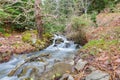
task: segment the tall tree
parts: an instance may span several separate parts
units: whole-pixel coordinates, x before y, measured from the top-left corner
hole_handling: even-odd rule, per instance
[[[38,38],[42,38],[43,30],[42,20],[41,13],[41,7],[40,9],[41,0],[35,0],[35,19],[38,33]]]

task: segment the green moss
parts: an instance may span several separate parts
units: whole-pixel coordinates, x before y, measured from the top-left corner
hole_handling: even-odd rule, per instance
[[[52,34],[48,33],[43,34],[43,37],[46,38],[51,38],[52,36]]]
[[[41,40],[36,40],[36,43],[32,45],[35,46],[38,50],[39,48],[39,50],[44,48],[46,44],[47,43]]]
[[[62,76],[62,74],[58,73],[57,73],[52,76],[52,80],[56,79]]]
[[[36,48],[36,50],[40,50],[46,47],[49,42],[48,40],[52,37],[52,35],[48,33],[43,34],[43,39],[38,39],[37,36],[37,31],[35,30],[31,30],[33,31],[25,31],[22,36],[22,39],[23,41],[28,43]]]
[[[11,35],[12,34],[6,33],[2,34],[6,37],[10,37]]]
[[[114,45],[118,43],[118,40],[114,40],[108,41],[101,39],[99,40],[92,40],[87,43],[83,48],[86,49],[90,47],[101,47],[99,48],[104,47],[102,48],[107,47],[110,45]]]
[[[29,42],[31,38],[31,33],[26,33],[22,36],[22,40],[25,42]]]
[[[35,38],[36,38],[37,32],[36,30],[31,30],[33,31],[25,31],[22,36],[22,40],[25,42],[32,42],[32,39]]]
[[[16,43],[12,44],[13,47],[17,47],[17,48],[22,46],[24,44],[20,43]]]
[[[96,46],[101,46],[106,42],[103,40],[93,40],[89,41],[85,46],[82,47],[85,49]]]
[[[0,26],[0,31],[1,33],[5,33],[5,30],[4,30],[5,29]],[[1,25],[1,24],[0,24]]]
[[[0,45],[1,46],[2,46],[1,42]]]
[[[93,55],[97,54],[98,53],[103,50],[109,50],[111,46],[115,46],[120,42],[118,40],[114,40],[108,41],[110,40],[99,39],[101,40],[92,40],[88,42],[84,47],[83,45],[83,50],[88,50],[86,51]]]
[[[27,77],[29,78],[25,78],[22,80],[35,80],[33,78]]]

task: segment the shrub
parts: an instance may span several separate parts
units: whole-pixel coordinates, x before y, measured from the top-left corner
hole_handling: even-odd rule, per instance
[[[98,13],[95,11],[93,11],[91,15],[91,19],[94,23],[96,27],[98,26],[96,22],[96,17]]]
[[[0,28],[0,32],[3,33],[5,33],[5,30],[2,28]]]
[[[84,14],[81,16],[76,16],[72,17],[71,23],[72,21],[72,27],[77,30],[80,29],[80,30],[85,27],[90,26],[94,25],[93,24],[93,21],[92,23],[90,15],[86,15]]]
[[[37,34],[37,31],[35,30],[31,30],[33,31],[25,31],[22,36],[22,39],[24,42],[33,43],[33,40],[31,39],[35,39]]]
[[[72,32],[67,34],[68,38],[69,38],[73,40],[77,43],[83,45],[86,43],[87,43],[86,33],[87,35],[89,30],[90,32],[90,28],[93,28],[90,26],[93,26],[93,23],[90,18],[90,15],[84,15],[80,16],[76,16],[72,17],[71,22],[71,26],[69,27],[73,27],[68,29],[72,29],[68,31]]]
[[[50,22],[47,22],[44,24],[45,32],[51,33],[55,33],[64,31],[65,25],[61,24],[54,23]],[[53,22],[54,22],[54,21],[53,20]]]
[[[34,12],[32,9],[34,6],[33,7],[34,3],[32,0],[31,0],[30,5],[28,0],[16,1],[10,1],[12,0],[5,2],[4,0],[2,4],[5,4],[1,6],[0,13],[0,18],[4,24],[4,26],[8,26],[8,25],[13,29],[17,30],[18,31],[22,31],[26,29],[27,26],[27,29],[30,29],[35,27]],[[7,22],[9,23],[4,23]]]
[[[0,9],[0,19],[2,19],[3,20],[8,18],[9,16],[10,18],[10,14],[5,12],[3,9]]]

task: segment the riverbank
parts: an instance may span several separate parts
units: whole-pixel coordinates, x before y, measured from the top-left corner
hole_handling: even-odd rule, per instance
[[[4,34],[1,34],[0,37],[0,62],[4,62],[9,61],[9,60],[13,54],[23,54],[32,52],[41,50],[42,49],[46,47],[50,44],[50,40],[51,36],[50,34],[44,34],[44,38],[42,40],[38,40],[36,34],[37,36],[37,32],[33,30],[34,31],[28,31],[21,33]]]
[[[119,80],[120,78],[120,13],[99,13],[101,14],[97,15],[97,23],[98,27],[94,27],[94,28],[90,26],[87,26],[87,28],[83,27],[86,30],[82,29],[84,33],[85,34],[81,37],[82,36],[78,34],[82,34],[78,31],[77,35],[78,35],[74,40],[78,42],[77,37],[84,38],[83,42],[85,39],[86,41],[86,43],[84,43],[83,47],[79,50],[77,55],[76,56],[74,61],[75,61],[74,67],[75,67],[76,74],[72,74],[73,80],[83,80],[81,79],[90,80]],[[82,40],[81,38],[79,41]],[[81,67],[82,64],[82,69]],[[92,65],[92,69],[91,67]]]
[[[96,35],[96,38],[94,35],[94,38],[92,39],[79,50],[74,62],[79,63],[79,59],[83,59],[83,61],[87,61],[88,65],[87,63],[86,67],[84,66],[85,67],[81,70],[78,70],[78,73],[83,73],[82,76],[78,78],[80,79],[84,78],[86,75],[87,77],[91,75],[91,80],[93,77],[93,80],[96,79],[95,77],[95,73],[97,74],[99,71],[96,72],[97,69],[98,71],[99,69],[101,74],[101,72],[102,70],[102,73],[104,73],[100,75],[107,74],[106,75],[110,74],[108,75],[111,77],[103,79],[104,80],[111,80],[120,79],[120,58],[119,60],[120,56],[120,27],[118,26],[116,27],[111,27],[107,28],[109,27],[104,28],[102,27],[97,29],[98,31],[93,34]],[[89,68],[90,66],[95,67],[95,71],[88,73],[87,72],[90,72],[85,70],[90,69]],[[96,75],[99,78],[104,78],[99,76],[100,74],[98,75]],[[84,72],[85,71],[85,73],[82,72]],[[108,77],[107,75],[106,77]]]

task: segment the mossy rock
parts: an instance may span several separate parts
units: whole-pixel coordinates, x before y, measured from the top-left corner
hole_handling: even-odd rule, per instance
[[[55,66],[51,67],[53,68],[51,69],[47,72],[45,72],[41,75],[40,76],[38,80],[54,80],[54,79],[59,77],[64,74],[68,71],[71,73],[72,73],[71,69],[72,71],[72,65],[66,63],[60,62],[53,65]]]
[[[29,33],[27,33],[23,35],[22,40],[26,42],[29,42],[31,37],[31,34]]]
[[[28,31],[24,32],[22,36],[22,40],[25,42],[32,43],[33,41],[34,38],[35,40],[37,36],[35,35],[37,35],[37,31],[35,30],[31,31]]]
[[[42,39],[38,39],[37,36],[37,31],[35,30],[31,30],[33,31],[25,31],[22,36],[22,39],[23,41],[28,43],[36,48],[36,50],[40,50],[44,48],[48,45],[50,41],[49,40],[52,36],[52,35],[48,33],[44,33],[43,36],[43,38]]]

